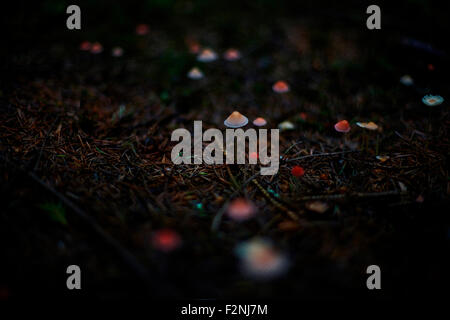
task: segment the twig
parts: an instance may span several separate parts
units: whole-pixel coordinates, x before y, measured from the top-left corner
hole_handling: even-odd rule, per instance
[[[230,195],[228,199],[217,213],[213,219],[211,227],[212,232],[213,231],[217,231],[217,230],[219,226],[223,215],[231,199],[235,197],[240,191],[243,187],[244,187],[259,175],[261,174],[258,172],[252,176],[243,183]]]
[[[283,211],[286,212],[287,215],[295,221],[299,221],[299,219],[297,215],[280,202],[272,197],[270,195],[256,180],[252,180],[252,181],[257,187],[269,200],[274,206]]]
[[[360,152],[357,150],[350,150],[346,151],[336,152],[329,153],[325,153],[309,155],[299,157],[295,158],[287,159],[286,162],[294,161],[298,160],[307,159],[305,158],[319,157],[332,156],[344,154],[349,153],[355,153]]]
[[[333,200],[347,198],[355,197],[358,198],[379,197],[397,195],[406,195],[407,193],[408,192],[397,191],[399,190],[395,190],[391,191],[380,192],[368,193],[355,193],[341,194],[321,195],[307,196],[296,199],[294,199],[300,201],[319,200]]]
[[[284,158],[287,153],[294,147],[302,143],[303,143],[303,141],[299,141],[292,144],[292,145],[288,147],[288,148],[283,154],[282,158]]]

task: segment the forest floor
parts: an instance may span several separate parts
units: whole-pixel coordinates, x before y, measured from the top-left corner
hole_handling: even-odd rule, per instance
[[[276,28],[242,26],[238,41],[221,41],[224,31],[191,29],[177,35],[152,26],[147,35],[126,34],[103,42],[103,53],[82,52],[77,46],[59,43],[11,57],[9,68],[19,70],[1,91],[0,136],[2,209],[0,215],[3,266],[8,277],[0,280],[2,295],[15,295],[64,292],[67,265],[80,264],[87,294],[106,297],[140,296],[143,292],[159,297],[338,297],[365,295],[366,268],[373,263],[381,267],[387,295],[414,294],[414,289],[436,286],[446,270],[444,256],[449,244],[448,211],[449,92],[441,80],[449,64],[403,42],[401,35],[370,37],[352,28],[317,26],[313,20],[290,21],[278,20]],[[223,121],[236,109],[251,120],[262,116],[270,129],[285,121],[292,122],[294,129],[280,131],[280,169],[275,176],[255,175],[260,166],[194,165],[174,165],[171,161],[171,132],[179,127],[193,131],[193,120],[203,120],[203,128],[225,129]],[[257,237],[271,240],[274,246],[288,257],[289,268],[277,278],[262,281],[252,279],[241,272],[235,249],[241,242]],[[239,223],[224,214],[231,201],[239,196],[250,200],[259,211],[253,219]],[[180,248],[163,253],[152,245],[152,235],[160,229],[172,229],[181,239]],[[219,60],[201,64],[188,49],[194,43],[217,50]],[[446,99],[442,105],[431,107],[421,103],[427,93],[440,94]],[[221,55],[229,47],[237,47],[243,56],[237,61],[225,61]],[[290,91],[281,95],[272,91],[272,85],[280,79],[290,84]],[[335,131],[334,123],[347,118],[352,128],[346,135]],[[191,81],[186,75],[192,67],[200,67],[205,78]],[[354,123],[372,121],[379,125],[376,131],[363,130]],[[111,57],[111,48],[116,45],[124,47],[123,57]],[[398,80],[407,73],[414,78],[413,86],[405,86]],[[302,177],[292,176],[291,169],[299,165],[306,171]],[[418,280],[414,287],[409,283],[411,276]]]

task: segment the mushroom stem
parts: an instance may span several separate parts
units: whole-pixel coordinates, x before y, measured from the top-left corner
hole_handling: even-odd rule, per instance
[[[346,132],[344,135],[344,140],[343,149],[345,149],[348,144],[348,140]]]
[[[432,130],[432,115],[431,108],[428,108],[428,130],[431,134]]]
[[[376,155],[379,155],[379,133],[377,133],[376,146]]]
[[[364,131],[362,135],[362,143],[361,148],[363,152],[367,150],[368,148],[368,140],[367,133]]]

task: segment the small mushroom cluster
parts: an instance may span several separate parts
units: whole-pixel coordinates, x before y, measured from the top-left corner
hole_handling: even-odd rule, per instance
[[[229,128],[239,128],[244,126],[248,124],[248,118],[243,115],[239,112],[235,111],[231,113],[231,115],[224,121],[224,125]],[[264,126],[268,123],[267,122],[264,118],[260,117],[257,117],[253,122],[254,125],[259,127]]]
[[[194,54],[198,54],[196,58],[198,62],[209,63],[215,61],[219,58],[218,54],[211,48],[202,48],[196,41],[188,40],[189,51]],[[241,55],[240,51],[234,48],[229,48],[231,49],[227,49],[223,55],[223,58],[227,61],[235,61],[240,59]],[[188,72],[187,77],[190,79],[195,80],[199,80],[204,78],[204,74],[198,67],[194,67]]]
[[[83,41],[80,45],[80,50],[82,51],[89,52],[92,54],[97,54],[95,55],[102,53],[104,50],[103,45],[99,42],[94,42],[92,43],[88,41]],[[116,46],[111,49],[111,55],[114,57],[120,57],[122,56],[124,52],[123,48]]]

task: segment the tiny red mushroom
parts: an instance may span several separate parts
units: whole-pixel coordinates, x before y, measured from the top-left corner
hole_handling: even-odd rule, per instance
[[[335,130],[342,133],[346,133],[350,131],[350,125],[348,121],[347,120],[343,120],[338,122],[334,125]]]
[[[136,26],[136,34],[140,35],[142,35],[140,36],[145,35],[149,33],[149,26],[146,24],[140,24]]]
[[[304,169],[302,167],[298,166],[294,166],[291,170],[292,175],[296,177],[302,177],[305,173]]]
[[[251,152],[249,156],[251,160],[252,159],[258,159],[258,153],[256,152]]]
[[[224,59],[228,61],[235,61],[239,59],[240,59],[241,55],[239,51],[237,49],[231,48],[224,53]]]
[[[284,81],[277,81],[272,87],[273,91],[277,93],[284,93],[289,91],[290,89],[288,84]]]
[[[177,248],[181,245],[181,237],[174,230],[170,229],[162,229],[157,231],[153,234],[152,241],[153,247],[158,250],[165,252],[169,252],[172,251]]]
[[[91,49],[92,44],[88,41],[83,41],[80,45],[80,50],[85,51],[90,51]]]
[[[103,47],[101,43],[97,42],[93,42],[90,51],[93,54],[98,54],[102,52],[103,51]]]

